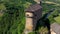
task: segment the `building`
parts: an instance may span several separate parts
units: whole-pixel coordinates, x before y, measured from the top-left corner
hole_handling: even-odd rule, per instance
[[[30,32],[34,31],[36,26],[37,20],[41,18],[42,14],[42,7],[38,4],[34,4],[36,5],[32,5],[25,10],[26,11],[25,15],[26,17],[26,21],[25,30],[25,34],[28,34],[26,33]]]

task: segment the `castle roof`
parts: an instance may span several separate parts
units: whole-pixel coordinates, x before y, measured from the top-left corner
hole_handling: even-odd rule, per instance
[[[30,12],[34,12],[42,8],[39,4],[36,4],[32,5],[25,10],[25,11]]]

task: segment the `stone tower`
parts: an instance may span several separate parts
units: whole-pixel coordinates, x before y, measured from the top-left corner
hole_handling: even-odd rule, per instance
[[[34,31],[36,26],[37,20],[41,18],[42,14],[42,7],[38,4],[34,4],[36,5],[32,5],[24,11],[26,11],[25,16],[26,16],[26,20],[25,29],[25,34],[29,34],[27,33]]]

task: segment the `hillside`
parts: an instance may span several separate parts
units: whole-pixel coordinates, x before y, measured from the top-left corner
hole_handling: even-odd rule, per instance
[[[36,2],[32,0],[0,0],[0,34],[23,34],[23,32],[25,27],[25,11],[24,11],[26,8],[28,8],[31,4],[36,4]],[[55,9],[54,12],[48,18],[50,22],[49,22],[50,25],[51,23],[57,22],[57,23],[60,22],[60,18],[59,18],[60,16],[59,16],[59,11],[60,11],[60,0],[42,0],[42,4],[41,5],[43,10],[42,11],[43,12],[43,16],[42,17],[44,16],[44,14],[45,14],[50,11],[51,9]],[[41,32],[41,33],[44,32],[43,34],[47,33],[48,32],[48,28],[47,27],[44,27],[44,22],[41,22],[39,21],[38,25],[39,24],[38,27],[37,27],[38,29],[36,29],[36,31],[34,31],[31,34],[36,34],[38,32],[40,33]],[[58,16],[56,16],[57,14]],[[55,15],[56,17],[54,17]],[[56,18],[55,20],[54,18]],[[37,2],[38,2],[38,1]],[[53,18],[54,17],[54,18]]]

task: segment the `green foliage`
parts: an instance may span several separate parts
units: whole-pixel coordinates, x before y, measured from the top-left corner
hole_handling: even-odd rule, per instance
[[[35,32],[31,32],[28,34],[35,34]]]
[[[57,23],[60,24],[60,16],[58,16],[54,18]]]
[[[2,4],[0,4],[0,10],[5,10],[6,9],[4,5]]]
[[[0,34],[22,34],[24,30],[25,22],[25,14],[24,16],[25,12],[24,10],[30,6],[32,4],[33,4],[37,3],[32,0],[0,0],[0,10],[4,10],[3,13],[4,11],[2,18],[0,15]],[[53,4],[43,3],[42,2],[43,12],[44,13],[45,13],[49,11],[50,9],[55,8],[60,10],[60,5],[58,6]],[[54,15],[58,15],[58,11],[57,13],[58,10],[56,10],[48,17],[51,23],[55,21],[53,17]],[[43,26],[37,31],[46,33],[47,32],[47,28],[44,28]],[[48,1],[56,2],[58,4],[59,2],[60,4],[60,1],[58,0],[57,2],[54,0],[47,0]],[[35,32],[31,32],[30,34],[35,34]],[[43,0],[43,1],[47,1],[45,0]],[[43,24],[43,23],[42,22],[42,24]]]
[[[5,7],[5,11],[3,15],[0,19],[0,34],[22,34],[24,30],[25,24],[25,10],[24,12],[25,8],[29,7],[29,5],[33,3],[30,2],[25,0],[2,0],[4,1],[0,1],[0,5],[1,3],[0,8],[2,11]]]
[[[51,13],[51,15],[47,18],[51,21],[49,22],[52,23],[56,22],[54,18],[58,16],[59,14],[58,10],[59,11],[60,10],[55,9],[53,13]]]
[[[41,34],[48,34],[48,30],[47,27],[41,27],[39,31],[40,33]]]

